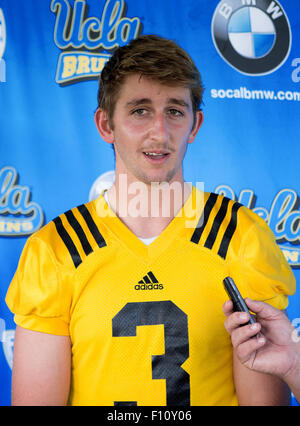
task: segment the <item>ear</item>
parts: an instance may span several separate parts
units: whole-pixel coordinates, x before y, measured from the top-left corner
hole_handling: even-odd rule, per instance
[[[203,123],[204,118],[203,113],[202,111],[197,111],[196,114],[194,126],[190,134],[188,141],[188,143],[192,143],[194,140],[199,130]]]
[[[103,139],[105,141],[111,144],[115,143],[114,142],[114,133],[109,123],[108,114],[102,109],[98,108],[95,113],[94,117],[96,126],[98,130],[99,133]]]

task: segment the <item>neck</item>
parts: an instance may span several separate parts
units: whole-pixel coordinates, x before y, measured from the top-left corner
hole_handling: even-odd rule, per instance
[[[140,181],[132,182],[128,185],[128,176],[125,174],[118,174],[114,184],[108,192],[109,203],[116,214],[131,231],[139,237],[146,238],[157,236],[166,228],[182,207],[191,193],[191,185],[184,182],[183,179],[175,180],[170,183],[164,182],[147,184]]]

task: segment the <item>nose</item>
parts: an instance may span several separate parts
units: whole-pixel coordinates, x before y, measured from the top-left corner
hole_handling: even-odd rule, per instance
[[[168,141],[170,136],[169,133],[169,129],[168,125],[167,120],[164,114],[156,114],[153,119],[152,124],[150,130],[150,136],[153,141],[160,142],[162,143]]]

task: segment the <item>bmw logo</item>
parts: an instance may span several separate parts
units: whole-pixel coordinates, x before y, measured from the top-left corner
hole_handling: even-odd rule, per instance
[[[291,33],[288,19],[282,7],[277,0],[222,0],[218,5],[215,11],[212,21],[212,37],[216,48],[222,58],[230,65],[241,73],[249,75],[262,75],[272,73],[282,65],[287,58],[290,51],[291,43]]]

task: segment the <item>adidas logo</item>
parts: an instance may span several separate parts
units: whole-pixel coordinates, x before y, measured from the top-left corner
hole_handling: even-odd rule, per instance
[[[134,286],[135,290],[162,290],[163,288],[163,284],[160,284],[157,279],[151,271],[144,276],[142,280],[138,282],[139,283]]]

